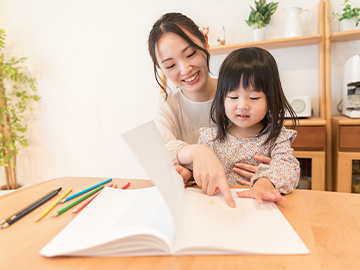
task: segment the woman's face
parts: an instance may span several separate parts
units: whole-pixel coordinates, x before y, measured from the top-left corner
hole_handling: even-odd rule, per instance
[[[161,69],[168,79],[172,81],[177,87],[181,88],[185,96],[192,97],[198,93],[204,92],[208,91],[207,86],[209,75],[206,56],[202,51],[190,46],[184,39],[173,33],[166,33],[158,40],[156,48],[156,55],[157,61]],[[200,40],[187,33],[190,38],[198,45],[204,47]]]

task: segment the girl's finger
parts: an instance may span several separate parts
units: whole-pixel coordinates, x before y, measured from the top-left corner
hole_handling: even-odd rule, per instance
[[[236,192],[236,195],[241,198],[252,198],[251,190],[246,190],[248,191],[242,191]]]

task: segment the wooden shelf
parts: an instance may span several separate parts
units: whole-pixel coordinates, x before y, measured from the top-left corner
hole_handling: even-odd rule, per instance
[[[326,120],[319,117],[312,117],[304,119],[299,119],[299,126],[325,126],[326,124]],[[284,125],[284,126],[289,127],[293,124],[292,123],[291,120],[286,119]]]
[[[352,176],[353,160],[360,160],[359,144],[358,137],[358,131],[360,127],[360,119],[349,118],[349,117],[342,115],[337,115],[332,117],[332,134],[333,138],[332,143],[332,151],[333,155],[332,166],[332,171],[334,178],[334,189],[339,192],[352,192]]]
[[[330,41],[331,43],[340,42],[352,41],[356,40],[360,40],[360,29],[356,30],[346,31],[337,32],[334,32],[330,37]]]
[[[274,49],[287,48],[312,45],[317,45],[322,41],[323,37],[320,33],[315,35],[310,35],[290,38],[286,38],[267,40],[262,41],[234,44],[219,46],[210,47],[209,51],[211,55],[228,54],[237,49],[247,47],[260,47],[267,50]]]
[[[349,126],[354,126],[352,125],[359,126],[360,126],[360,119],[358,118],[351,118],[344,115],[335,115],[337,116],[333,116],[332,120],[338,125]]]

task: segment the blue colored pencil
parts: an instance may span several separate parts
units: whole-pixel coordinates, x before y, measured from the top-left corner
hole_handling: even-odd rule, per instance
[[[64,199],[57,204],[61,203],[64,203],[68,201],[85,193],[100,186],[105,184],[113,180],[112,179],[111,177],[110,179],[108,179],[98,184],[84,190],[75,194]]]

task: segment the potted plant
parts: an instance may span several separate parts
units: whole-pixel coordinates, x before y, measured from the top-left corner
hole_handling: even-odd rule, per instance
[[[261,0],[257,1],[255,0],[255,8],[254,8],[250,6],[251,10],[248,20],[244,21],[253,29],[254,37],[255,41],[262,40],[264,39],[264,27],[270,23],[271,16],[274,14],[277,8],[279,3],[277,2],[271,2],[267,5],[266,0]],[[259,34],[260,31],[260,36]]]
[[[14,189],[19,187],[17,182],[16,167],[16,157],[21,147],[25,147],[29,144],[24,136],[27,126],[24,120],[27,111],[33,110],[31,103],[40,99],[37,93],[36,80],[28,75],[27,68],[22,64],[28,59],[24,57],[18,59],[14,57],[11,58],[5,57],[3,50],[5,46],[5,33],[4,29],[0,29],[0,165],[5,168],[6,185],[0,189]]]
[[[345,6],[343,9],[343,13],[341,14],[332,12],[333,18],[337,18],[340,23],[339,26],[339,30],[341,31],[345,31],[357,29],[359,28],[360,16],[360,8],[356,7],[352,8],[351,6],[351,2],[349,0],[345,0],[343,4],[341,4]]]

